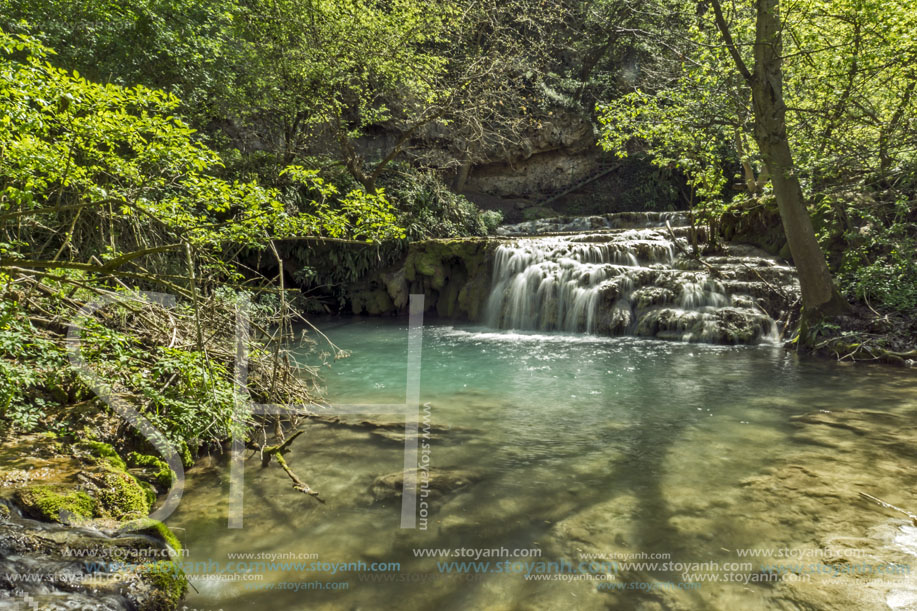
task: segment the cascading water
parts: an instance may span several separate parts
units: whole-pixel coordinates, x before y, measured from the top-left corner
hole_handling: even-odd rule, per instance
[[[495,257],[494,272],[495,284],[488,302],[488,322],[493,326],[510,328],[547,330],[560,329],[571,332],[584,331],[591,333],[595,331],[595,316],[601,289],[610,282],[617,282],[623,290],[632,277],[627,271],[641,268],[638,253],[651,263],[670,263],[673,259],[673,244],[657,239],[658,235],[650,230],[629,230],[619,234],[614,242],[596,243],[559,237],[551,237],[523,240],[498,247]]]
[[[628,213],[601,217],[540,221],[502,228],[503,235],[568,231],[573,227],[582,233],[561,235],[521,237],[499,246],[495,252],[492,289],[487,304],[487,321],[490,326],[501,328],[648,336],[687,341],[705,341],[723,343],[752,343],[776,336],[774,317],[785,304],[785,296],[795,292],[794,270],[749,247],[731,246],[722,257],[710,257],[702,261],[679,254],[689,249],[687,219],[683,213]],[[679,223],[672,231],[663,227],[668,221]]]

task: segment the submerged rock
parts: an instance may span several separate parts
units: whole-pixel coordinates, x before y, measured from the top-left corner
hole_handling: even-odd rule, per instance
[[[310,419],[316,423],[339,427],[343,427],[358,431],[365,431],[377,438],[403,444],[406,438],[405,420],[404,416],[375,416],[371,418],[356,414],[348,414],[329,416],[318,413],[310,415]],[[435,440],[441,443],[459,443],[476,432],[474,429],[452,425],[444,425],[433,423],[424,424],[419,422],[416,438],[422,436],[428,440]]]
[[[416,473],[417,490],[418,498],[422,493],[422,488],[426,488],[430,492],[426,495],[433,498],[454,492],[480,480],[480,474],[470,470],[448,469],[431,469],[427,471],[417,468]],[[402,497],[406,471],[401,471],[377,477],[371,487],[371,493],[376,501],[386,501]]]

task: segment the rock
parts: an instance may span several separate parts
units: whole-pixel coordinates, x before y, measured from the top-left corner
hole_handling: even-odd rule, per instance
[[[78,520],[92,518],[97,512],[96,501],[84,492],[60,487],[37,485],[17,490],[14,496],[15,500],[27,514],[37,519],[51,521],[67,523]]]
[[[354,314],[360,314],[365,313],[371,315],[379,315],[389,313],[395,311],[395,306],[386,290],[380,289],[375,289],[371,290],[359,291],[351,293],[351,309]]]
[[[145,518],[156,495],[147,482],[139,482],[124,469],[124,461],[109,444],[89,441],[70,447],[68,456],[60,454],[64,449],[59,443],[46,436],[20,436],[0,447],[1,493],[13,500],[23,513],[0,498],[0,548],[4,559],[0,585],[0,600],[15,592],[15,596],[30,595],[36,608],[53,610],[78,608],[106,610],[135,609],[143,611],[157,611],[177,608],[188,586],[181,565],[173,563],[169,549],[180,550],[182,545],[167,526]],[[101,575],[93,562],[118,562],[111,576],[104,570]],[[37,571],[46,576],[42,581],[17,580],[10,577],[19,574],[33,574]],[[75,561],[73,550],[79,550],[79,560]],[[128,524],[123,521],[141,518]]]
[[[406,307],[409,301],[409,288],[405,278],[405,267],[401,266],[396,271],[381,274],[383,282],[396,310],[400,310]]]
[[[429,482],[429,497],[433,498],[454,492],[480,480],[481,475],[471,470],[448,469],[431,469],[427,472],[430,476],[427,481],[424,470],[418,469],[416,477],[418,496],[420,496],[423,482]],[[376,501],[386,501],[401,497],[404,484],[405,472],[401,471],[377,477],[371,487],[371,493]]]
[[[0,515],[0,547],[7,557],[4,562],[4,574],[0,576],[0,601],[7,595],[31,597],[33,607],[47,610],[70,609],[162,611],[177,608],[188,586],[180,565],[174,564],[167,549],[155,538],[53,524],[37,523],[14,514]],[[42,581],[16,580],[13,576],[33,574],[37,571],[46,576]],[[112,572],[99,571],[95,563],[114,563]]]

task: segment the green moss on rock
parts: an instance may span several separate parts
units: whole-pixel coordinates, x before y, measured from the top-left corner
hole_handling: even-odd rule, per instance
[[[137,479],[138,482],[146,494],[148,503],[151,507],[156,501],[158,494],[154,486],[148,482]]]
[[[165,489],[169,488],[176,477],[174,472],[169,466],[167,462],[155,456],[142,454],[135,452],[130,452],[127,456],[128,465],[141,468],[152,470],[152,479],[158,487]]]
[[[131,532],[145,535],[160,539],[164,542],[176,552],[180,554],[183,548],[181,542],[171,529],[165,524],[159,521],[148,518],[143,518],[130,522],[121,529],[124,532]]]
[[[188,581],[179,563],[168,561],[154,562],[144,566],[144,578],[154,590],[153,595],[143,609],[150,611],[170,611],[177,608],[179,603],[186,593],[188,588]]]
[[[36,485],[17,490],[15,499],[25,512],[35,518],[58,522],[63,522],[72,517],[91,519],[97,510],[97,502],[84,492],[49,486]]]
[[[182,441],[181,440],[180,445],[177,449],[182,461],[183,466],[186,468],[192,467],[194,463],[194,459],[191,450],[186,442]]]
[[[77,445],[78,448],[88,451],[94,456],[107,462],[118,469],[124,470],[127,467],[124,461],[110,444],[96,441],[80,441]]]
[[[108,469],[101,476],[103,484],[98,491],[98,499],[108,514],[117,519],[127,519],[145,516],[149,511],[152,504],[147,492],[133,476],[123,471]]]
[[[389,313],[395,311],[395,305],[386,290],[380,289],[375,290],[355,291],[351,298],[351,305],[353,314],[360,314],[364,312],[370,315],[377,315]]]

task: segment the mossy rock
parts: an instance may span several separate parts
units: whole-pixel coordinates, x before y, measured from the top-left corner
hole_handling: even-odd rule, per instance
[[[376,290],[355,291],[351,297],[351,306],[353,314],[360,314],[364,312],[370,315],[379,315],[394,312],[395,306],[387,291],[382,289],[374,289]]]
[[[149,518],[143,518],[130,522],[120,529],[123,532],[136,533],[160,539],[176,552],[181,555],[183,547],[181,542],[171,529],[165,523]]]
[[[534,206],[523,210],[522,215],[524,221],[530,221],[545,218],[550,218],[560,216],[558,212],[549,207],[543,206]]]
[[[152,502],[147,492],[133,476],[125,472],[107,468],[100,476],[102,484],[97,493],[97,498],[104,509],[108,514],[117,519],[128,519],[146,516],[149,512]]]
[[[143,606],[144,611],[171,611],[178,608],[180,602],[188,590],[188,581],[179,563],[168,561],[162,561],[143,565],[143,579],[153,588],[153,595]]]
[[[153,485],[146,481],[141,480],[137,479],[138,483],[144,491],[146,495],[148,503],[151,507],[155,503],[158,496],[158,493],[156,489]]]
[[[411,252],[406,263],[406,278],[412,282],[419,276],[427,277],[431,279],[431,287],[437,290],[442,289],[446,280],[446,272],[445,265],[443,260],[446,255],[438,248],[431,248],[429,243],[424,243],[424,248],[418,249]]]
[[[465,283],[458,295],[457,304],[460,311],[466,312],[469,320],[474,321],[481,320],[491,288],[491,284],[489,274],[485,273],[481,273],[472,276],[470,280]]]
[[[463,288],[467,283],[467,278],[466,273],[463,267],[459,266],[453,270],[448,281],[440,293],[437,303],[437,314],[442,317],[451,318],[456,317],[462,309],[459,297]]]
[[[181,441],[177,450],[181,458],[183,466],[186,468],[192,467],[194,463],[194,456],[189,446],[185,441]]]
[[[789,260],[791,257],[776,202],[772,197],[764,197],[759,204],[751,207],[737,206],[732,207],[720,217],[717,227],[719,236],[728,241],[750,244],[758,247],[769,253]]]
[[[38,485],[16,490],[15,499],[25,512],[35,518],[58,522],[66,522],[74,518],[91,519],[97,512],[97,501],[84,492],[60,487]]]
[[[77,442],[77,447],[90,452],[93,456],[111,464],[114,467],[124,471],[126,464],[111,445],[103,442],[88,440]]]
[[[127,456],[127,462],[129,466],[141,468],[150,471],[150,481],[163,490],[170,488],[176,476],[175,472],[171,469],[168,463],[156,456],[143,454],[136,452],[130,452]]]

